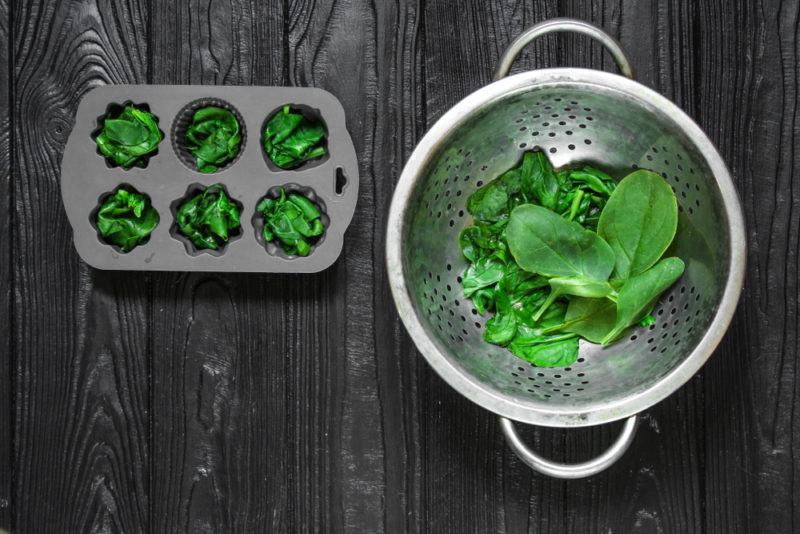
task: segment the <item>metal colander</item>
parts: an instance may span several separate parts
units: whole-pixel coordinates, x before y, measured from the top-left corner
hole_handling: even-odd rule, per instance
[[[730,322],[742,286],[745,258],[741,209],[727,169],[713,145],[694,122],[670,101],[635,81],[624,53],[613,39],[595,27],[579,21],[558,18],[530,28],[512,44],[503,57],[494,83],[466,97],[432,126],[410,157],[395,192],[388,221],[387,256],[391,286],[400,316],[421,353],[446,381],[474,402],[498,414],[510,445],[530,467],[553,476],[573,478],[590,475],[610,466],[626,449],[635,434],[636,414],[658,402],[686,382],[710,356]],[[679,226],[672,253],[686,261],[685,275],[656,304],[654,325],[633,329],[620,341],[605,348],[582,340],[578,362],[567,368],[538,368],[481,339],[488,315],[479,315],[463,294],[460,279],[467,265],[458,248],[457,235],[472,223],[465,201],[474,191],[517,163],[524,151],[541,146],[556,167],[588,162],[619,178],[639,167],[659,172],[674,189],[679,205]],[[520,49],[540,34],[567,29],[597,38],[610,50],[625,77],[600,71],[572,68],[545,69],[504,77]],[[556,464],[538,456],[522,444],[510,420],[555,427],[588,426],[628,417],[619,440],[599,458],[580,464]]]

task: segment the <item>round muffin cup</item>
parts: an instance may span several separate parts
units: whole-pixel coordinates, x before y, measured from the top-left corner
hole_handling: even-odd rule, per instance
[[[212,97],[208,97],[194,100],[182,108],[173,121],[171,132],[172,145],[177,157],[185,166],[194,171],[201,172],[196,165],[196,158],[192,155],[187,146],[186,133],[192,122],[194,114],[197,110],[206,107],[218,107],[226,109],[232,113],[239,124],[241,139],[237,155],[212,173],[201,173],[205,174],[214,174],[227,169],[236,163],[244,152],[247,139],[247,133],[243,118],[237,109],[227,101]]]

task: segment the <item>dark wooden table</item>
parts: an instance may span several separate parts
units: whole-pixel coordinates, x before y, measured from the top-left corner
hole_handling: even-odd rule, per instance
[[[349,0],[0,0],[0,61],[7,67],[0,82],[0,341],[0,525],[19,533],[132,532],[609,532],[790,533],[800,531],[800,420],[798,340],[800,217],[799,2],[732,0],[681,1]],[[746,288],[729,334],[705,369],[677,393],[647,412],[634,445],[617,466],[591,479],[565,482],[534,475],[506,448],[494,416],[465,400],[432,372],[408,339],[390,301],[384,265],[384,229],[390,197],[402,166],[426,128],[462,97],[489,82],[499,54],[524,27],[554,16],[572,16],[597,23],[619,38],[633,59],[639,80],[675,101],[707,131],[729,165],[744,204],[749,244]],[[299,276],[100,272],[87,267],[76,255],[59,193],[59,165],[79,100],[93,86],[123,83],[176,83],[322,86],[342,100],[360,160],[361,195],[342,258],[325,273]],[[537,41],[516,64],[516,70],[565,64],[614,70],[609,56],[583,38],[558,36]],[[575,461],[601,452],[618,433],[619,424],[576,431],[527,429],[524,436],[548,457]]]

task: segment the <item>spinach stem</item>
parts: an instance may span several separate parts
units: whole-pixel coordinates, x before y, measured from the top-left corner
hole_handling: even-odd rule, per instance
[[[569,219],[570,221],[574,220],[575,216],[576,216],[579,209],[584,195],[584,191],[582,189],[578,189],[573,200],[571,204]]]
[[[558,297],[561,293],[552,289],[547,298],[538,311],[534,314],[533,319],[537,323],[543,314]]]

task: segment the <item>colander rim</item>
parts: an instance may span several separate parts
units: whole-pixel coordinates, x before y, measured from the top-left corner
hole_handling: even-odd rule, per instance
[[[616,421],[638,413],[660,402],[688,381],[710,357],[722,339],[735,313],[744,280],[746,251],[743,214],[737,193],[725,164],[715,147],[698,125],[675,104],[665,97],[637,82],[619,75],[591,69],[571,68],[550,68],[520,73],[494,82],[471,93],[446,112],[421,139],[410,156],[399,178],[391,203],[387,221],[386,256],[389,284],[399,315],[417,348],[431,366],[448,384],[473,402],[501,416],[524,423],[555,427],[589,426]],[[532,399],[524,401],[496,391],[473,379],[465,370],[449,360],[427,333],[413,306],[406,282],[402,240],[410,210],[409,205],[416,185],[442,143],[459,127],[492,102],[536,87],[565,85],[593,86],[622,93],[659,112],[674,123],[695,146],[707,164],[717,183],[729,225],[729,246],[728,275],[717,310],[701,339],[689,355],[671,371],[646,388],[593,407],[549,406],[545,402]]]

